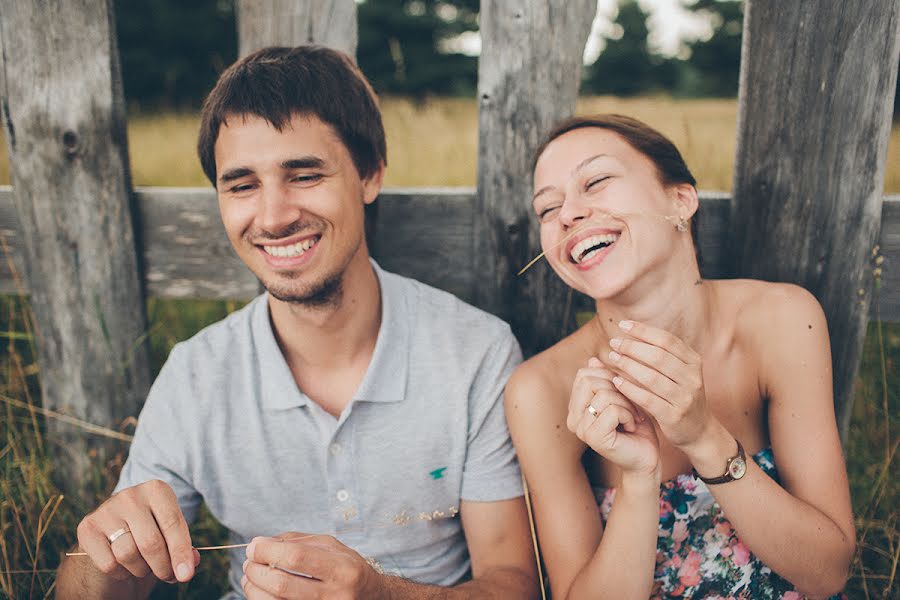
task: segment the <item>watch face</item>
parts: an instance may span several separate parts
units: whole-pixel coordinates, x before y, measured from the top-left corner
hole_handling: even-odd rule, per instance
[[[745,474],[746,470],[746,464],[744,459],[738,457],[732,460],[729,466],[729,473],[733,479],[740,479]]]

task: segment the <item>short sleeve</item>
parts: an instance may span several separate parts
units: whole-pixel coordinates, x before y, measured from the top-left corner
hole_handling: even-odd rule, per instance
[[[189,476],[191,464],[190,431],[191,415],[186,415],[184,409],[190,406],[190,390],[188,378],[184,376],[185,365],[181,356],[180,347],[176,345],[152,386],[139,417],[134,439],[114,493],[150,480],[161,480],[170,485],[175,493],[180,507],[188,523],[195,519],[202,498],[192,484]]]
[[[505,323],[502,333],[486,352],[470,389],[468,443],[461,490],[462,499],[472,501],[495,501],[521,497],[523,493],[520,471],[506,421],[503,398],[504,388],[511,373],[522,360],[520,346]]]

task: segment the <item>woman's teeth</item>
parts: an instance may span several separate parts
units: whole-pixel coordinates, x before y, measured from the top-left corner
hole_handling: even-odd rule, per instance
[[[571,258],[574,263],[578,264],[593,257],[604,248],[615,242],[619,238],[618,234],[606,234],[602,235],[595,235],[584,239],[577,243],[572,249],[570,253]]]
[[[299,242],[298,243],[286,246],[263,246],[263,249],[269,254],[276,257],[295,257],[301,255],[315,245],[319,239],[317,236],[313,238],[308,238]]]

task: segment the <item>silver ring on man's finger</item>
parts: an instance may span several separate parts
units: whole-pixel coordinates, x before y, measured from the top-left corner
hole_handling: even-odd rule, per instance
[[[589,404],[587,408],[587,412],[588,412],[595,418],[597,418],[600,414],[598,410],[591,404]]]
[[[118,529],[112,533],[107,536],[109,541],[110,545],[119,538],[124,535],[131,532],[129,527],[126,525],[125,527]]]

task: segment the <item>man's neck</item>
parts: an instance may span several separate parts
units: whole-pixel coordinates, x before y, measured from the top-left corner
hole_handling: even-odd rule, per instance
[[[269,307],[273,329],[275,336],[291,370],[296,373],[300,370],[327,371],[363,361],[367,365],[374,349],[381,323],[381,293],[377,277],[366,253],[361,252],[350,264],[344,274],[342,292],[337,304],[320,307],[310,307],[281,301],[269,296]]]

